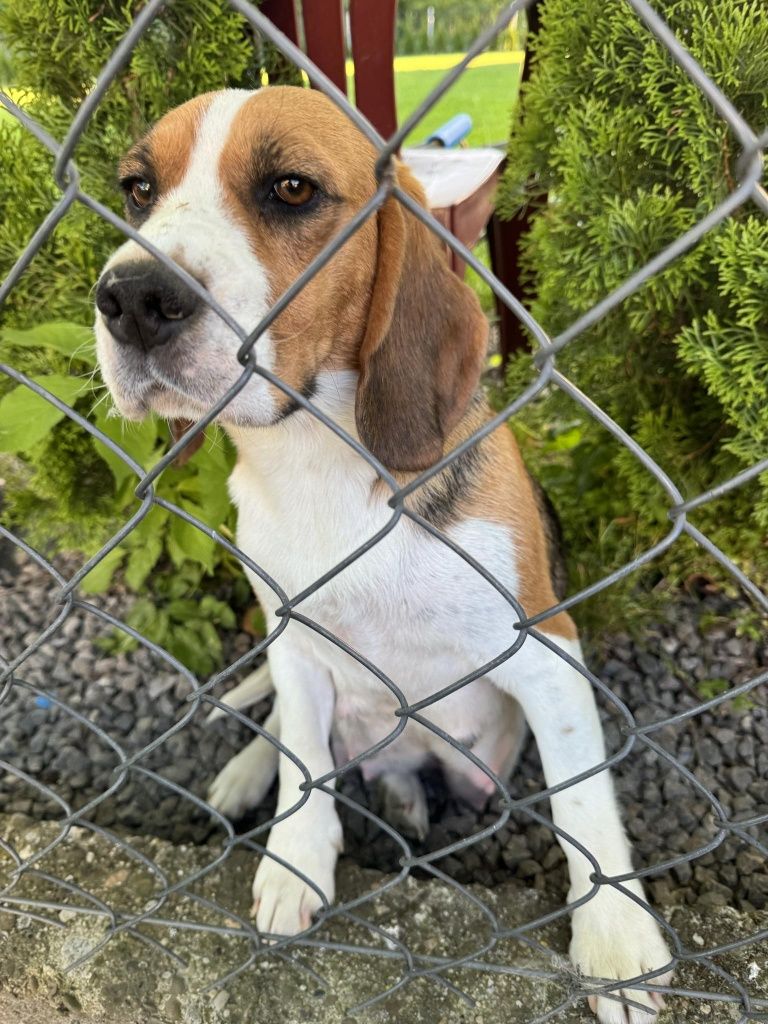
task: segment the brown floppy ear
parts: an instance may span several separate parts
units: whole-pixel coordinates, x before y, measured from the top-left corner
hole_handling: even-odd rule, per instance
[[[358,432],[363,443],[389,470],[418,471],[430,467],[442,456],[446,437],[460,420],[477,385],[487,348],[488,325],[474,293],[450,270],[441,241],[395,198],[390,197],[378,213],[379,234],[377,264],[366,332],[360,350],[360,371],[355,410]],[[426,207],[424,192],[411,173],[399,163],[396,177],[400,188]]]

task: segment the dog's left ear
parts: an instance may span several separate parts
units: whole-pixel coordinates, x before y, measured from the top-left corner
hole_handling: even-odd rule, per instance
[[[428,468],[442,456],[446,437],[460,420],[477,386],[487,349],[488,323],[472,290],[450,270],[441,241],[427,227],[391,196],[378,213],[378,250],[376,271],[366,331],[360,350],[360,375],[356,399],[356,422],[361,440],[389,470],[418,471]],[[424,192],[409,170],[398,163],[397,181],[400,188],[426,207]]]

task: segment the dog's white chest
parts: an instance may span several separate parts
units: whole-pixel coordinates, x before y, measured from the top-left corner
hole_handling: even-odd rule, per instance
[[[375,543],[298,604],[296,608],[373,660],[379,653],[390,664],[400,651],[408,659],[447,655],[472,648],[472,633],[480,627],[487,636],[489,623],[510,638],[515,613],[493,587],[458,555],[403,515],[397,522],[373,470],[350,448],[320,425],[304,421],[280,427],[293,435],[278,447],[279,435],[264,441],[273,431],[254,432],[254,449],[249,452],[241,438],[241,452],[246,451],[230,479],[230,489],[238,510],[238,545],[293,599],[378,536]],[[491,522],[467,519],[447,532],[469,553],[492,570],[506,587],[515,591],[514,551],[508,532]],[[283,604],[277,593],[250,571],[249,576],[268,615]]]
[[[514,639],[514,613],[496,591],[459,556],[403,516],[373,546],[296,606],[297,610],[379,668],[409,703],[426,698],[482,665],[486,657],[502,652]],[[249,450],[240,438],[241,460],[229,483],[238,511],[238,545],[281,586],[291,600],[388,526],[394,517],[372,469],[340,441],[307,422],[290,424],[291,442],[266,452],[262,432],[254,439],[259,450]],[[335,721],[349,756],[367,748],[394,727],[398,698],[383,680],[334,643],[305,625],[290,623],[291,643],[298,643],[314,661],[330,669],[336,693]],[[436,702],[424,714],[437,725],[456,736],[488,735],[503,726],[505,696],[482,678],[452,696]],[[483,563],[494,566],[507,587],[514,582],[513,554],[508,536],[492,523],[464,523],[452,531],[455,538]],[[435,743],[435,737],[412,722],[389,754],[401,763],[418,763]],[[247,573],[269,618],[282,602],[272,589],[252,572]],[[498,639],[493,651],[486,650],[489,627]]]

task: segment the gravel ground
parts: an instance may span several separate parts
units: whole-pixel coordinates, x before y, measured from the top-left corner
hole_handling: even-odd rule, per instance
[[[643,631],[642,644],[618,634],[606,644],[608,655],[591,662],[604,681],[644,725],[700,705],[704,694],[751,679],[768,665],[768,638],[737,634],[736,621],[744,606],[720,594],[681,598],[661,622]],[[25,662],[17,678],[47,691],[101,727],[129,754],[164,732],[187,711],[187,684],[145,649],[109,657],[97,644],[109,631],[94,615],[70,615],[59,632]],[[712,792],[730,815],[743,820],[768,811],[768,710],[765,687],[652,735]],[[114,751],[91,730],[20,686],[14,686],[0,709],[0,757],[44,785],[78,808],[108,788],[116,762]],[[614,772],[638,865],[658,863],[698,850],[717,835],[710,802],[660,755],[638,745]],[[460,881],[491,885],[516,875],[528,885],[563,894],[567,886],[563,855],[548,829],[518,813],[502,830],[439,861],[440,868]],[[729,838],[712,852],[677,866],[650,881],[651,894],[657,902],[761,909],[768,905],[768,864],[758,851],[738,838]],[[134,771],[120,789],[91,812],[92,821],[123,831],[149,833],[177,842],[203,842],[221,831],[190,801]],[[206,727],[202,713],[141,763],[201,796],[214,775],[253,735],[241,724],[227,720]],[[14,658],[56,615],[49,577],[26,558],[11,559],[0,544],[0,655]],[[425,843],[413,849],[421,853],[485,828],[498,818],[492,807],[480,815],[447,798],[438,775],[425,776],[433,824]],[[393,870],[401,851],[371,821],[344,809],[346,855],[363,866]],[[0,804],[5,811],[58,818],[61,808],[31,784],[0,768]],[[541,768],[534,744],[529,742],[511,784],[512,796],[524,796],[543,787]],[[377,794],[366,792],[358,773],[349,773],[341,787],[352,799],[378,810]],[[610,751],[623,743],[615,710],[602,706]],[[252,641],[244,632],[225,637],[226,654],[231,660],[248,649]],[[238,826],[244,828],[267,819],[274,805],[274,791],[265,805]],[[98,600],[115,615],[125,608],[125,596],[117,592]],[[765,822],[751,833],[766,842]]]

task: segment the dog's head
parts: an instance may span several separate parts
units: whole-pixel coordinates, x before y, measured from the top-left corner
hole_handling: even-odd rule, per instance
[[[203,95],[168,113],[122,160],[119,171],[129,220],[142,235],[199,281],[246,332],[254,328],[279,296],[376,191],[374,147],[330,101],[317,91],[277,86],[255,92],[232,90]],[[472,291],[450,272],[441,244],[416,218],[390,197],[317,273],[255,344],[256,361],[298,391],[310,396],[316,376],[324,371],[349,370],[358,372],[355,417],[361,440],[391,469],[418,470],[441,456],[445,438],[461,417],[477,382],[485,351],[487,326]],[[237,335],[193,291],[135,241],[129,240],[108,260],[97,287],[96,345],[103,375],[121,414],[135,420],[151,410],[172,419],[197,419],[236,382],[242,372]],[[293,406],[284,393],[256,373],[218,417],[224,425],[265,426],[281,420]],[[400,163],[395,174],[400,187],[424,204],[422,189]]]

